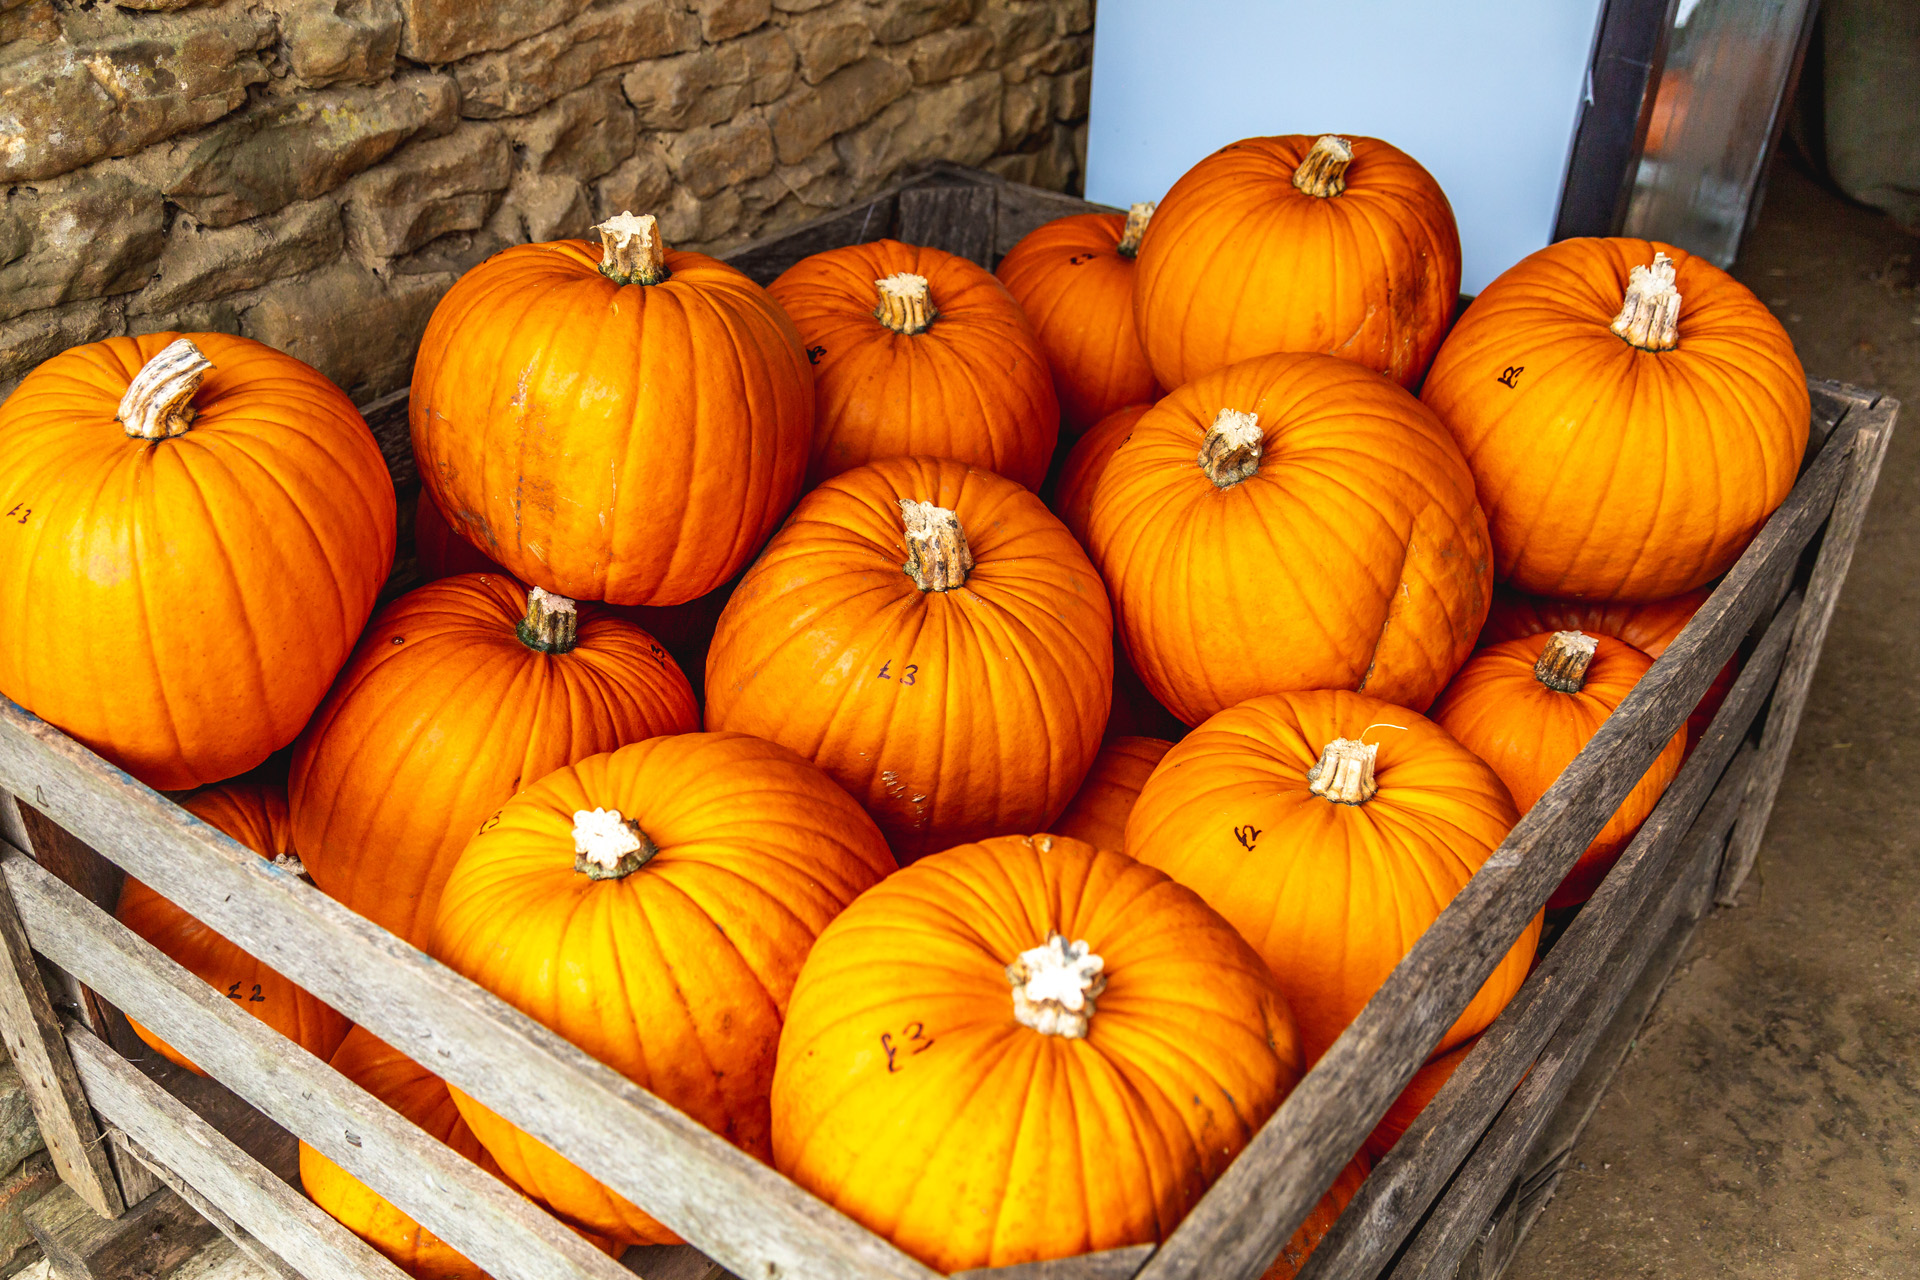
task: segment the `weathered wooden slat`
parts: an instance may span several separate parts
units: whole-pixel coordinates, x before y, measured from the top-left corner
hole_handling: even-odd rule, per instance
[[[769,284],[793,264],[817,252],[892,236],[895,229],[901,184],[886,189],[869,198],[771,236],[760,238],[720,255],[722,259],[763,286]]]
[[[1070,1257],[992,1268],[972,1269],[954,1273],[952,1280],[1131,1280],[1155,1250],[1154,1244],[1144,1244]]]
[[[61,1280],[128,1280],[132,1277],[165,1276],[218,1236],[218,1230],[201,1218],[172,1191],[163,1187],[112,1220],[98,1215],[66,1185],[60,1185],[26,1208],[24,1216],[28,1227]]]
[[[997,260],[993,252],[997,190],[988,184],[952,184],[908,187],[899,193],[899,239],[907,244],[932,247],[965,258],[986,269]]]
[[[938,162],[928,167],[925,181],[965,182],[992,187],[996,192],[996,223],[992,256],[987,265],[991,267],[1028,233],[1046,223],[1062,217],[1088,213],[1122,213],[1126,211],[1068,195],[1012,181],[981,170],[944,162]]]
[[[628,1250],[622,1259],[624,1265],[645,1280],[728,1280],[724,1269],[690,1246],[636,1246]]]
[[[122,1129],[109,1125],[107,1134],[116,1151],[147,1169],[157,1182],[169,1188],[197,1213],[224,1234],[258,1267],[279,1280],[321,1280],[321,1276],[303,1276],[187,1181],[174,1172],[156,1155],[142,1147]],[[379,1276],[378,1272],[366,1272],[370,1278]]]

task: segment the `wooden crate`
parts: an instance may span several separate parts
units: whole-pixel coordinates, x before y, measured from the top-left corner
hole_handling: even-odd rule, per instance
[[[109,914],[122,870],[143,880],[356,1021],[558,1150],[694,1243],[629,1253],[633,1268],[657,1280],[732,1273],[747,1280],[930,1280],[934,1273],[535,1022],[223,835],[11,703],[0,703],[0,1024],[64,1179],[99,1212],[115,1217],[164,1181],[281,1274],[317,1280],[399,1276],[396,1270],[289,1186],[295,1133],[503,1280],[631,1274],[119,926]],[[1752,864],[1896,416],[1896,401],[1816,381],[1807,461],[1792,493],[1705,605],[1589,745],[1401,963],[1369,1005],[1166,1242],[990,1272],[1014,1280],[1254,1280],[1268,1264],[1737,647],[1747,662],[1713,725],[1604,885],[1554,940],[1525,986],[1366,1185],[1308,1265],[1309,1280],[1498,1276],[1548,1195],[1570,1147],[1699,919],[1712,901],[1730,902]],[[886,236],[939,245],[989,266],[1030,228],[1094,205],[944,166],[848,209],[728,255],[762,282],[811,251]],[[403,498],[417,487],[401,394],[367,407]],[[219,1083],[173,1069],[130,1039],[118,1009],[136,1017],[206,1068]]]

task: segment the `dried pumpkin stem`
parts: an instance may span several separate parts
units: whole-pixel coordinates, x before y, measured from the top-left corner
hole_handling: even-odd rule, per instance
[[[1597,640],[1576,630],[1554,632],[1535,665],[1534,674],[1541,683],[1559,692],[1576,693],[1583,689],[1589,667],[1597,650]]]
[[[645,866],[660,850],[635,821],[625,819],[618,809],[597,809],[575,811],[572,831],[576,856],[573,869],[596,881],[622,878]]]
[[[1678,346],[1677,326],[1682,298],[1676,287],[1676,271],[1671,259],[1663,252],[1656,252],[1651,267],[1637,265],[1631,269],[1621,311],[1609,326],[1612,332],[1637,348],[1648,351],[1670,350]]]
[[[904,335],[918,334],[929,328],[938,315],[931,301],[927,278],[913,273],[897,273],[875,281],[878,299],[875,315],[887,328]]]
[[[903,517],[908,555],[904,570],[920,590],[942,592],[963,586],[975,563],[963,528],[954,512],[927,502],[903,499],[899,503]]]
[[[118,407],[117,417],[129,437],[158,440],[186,433],[196,414],[191,403],[205,373],[214,367],[193,343],[185,337],[176,339],[142,366],[130,383]]]
[[[296,853],[290,852],[274,856],[271,861],[275,867],[289,872],[297,877],[311,881],[302,860]]]
[[[1157,206],[1156,202],[1135,202],[1129,206],[1122,237],[1117,246],[1118,253],[1123,257],[1132,258],[1136,256],[1142,240]]]
[[[1311,793],[1335,803],[1354,805],[1364,804],[1377,793],[1378,787],[1375,778],[1375,762],[1378,746],[1352,739],[1336,738],[1326,745],[1319,759],[1306,775]]]
[[[1198,465],[1216,487],[1227,488],[1246,480],[1258,472],[1263,449],[1263,438],[1256,414],[1222,407],[1203,441],[1197,459]]]
[[[1316,140],[1293,174],[1292,185],[1304,193],[1321,199],[1339,196],[1346,187],[1345,173],[1353,158],[1352,144],[1348,139],[1335,135],[1323,135]]]
[[[656,218],[652,215],[635,215],[629,212],[623,212],[592,228],[600,234],[602,249],[601,274],[619,284],[653,285],[666,280],[670,274],[665,264],[666,248],[660,237]]]
[[[1107,986],[1103,959],[1083,940],[1069,942],[1062,934],[1052,930],[1043,945],[1021,953],[1005,970],[1012,987],[1013,1010],[1016,1021],[1045,1035],[1055,1035],[1071,1039],[1086,1038],[1097,1007],[1095,1002]]]
[[[577,644],[577,608],[573,600],[535,587],[528,593],[526,613],[516,629],[519,639],[530,648],[551,654],[563,654],[572,650]]]

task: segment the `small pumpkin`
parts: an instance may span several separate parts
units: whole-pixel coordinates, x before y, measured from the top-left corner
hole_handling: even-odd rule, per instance
[[[1105,416],[1075,442],[1059,473],[1051,506],[1083,546],[1088,544],[1088,521],[1098,483],[1118,449],[1128,440],[1135,425],[1154,406],[1143,403],[1126,406]]]
[[[1793,486],[1808,437],[1809,397],[1802,366],[1783,327],[1749,290],[1709,262],[1668,244],[1629,239],[1577,238],[1532,253],[1486,287],[1447,338],[1421,394],[1458,439],[1474,474],[1492,528],[1498,579],[1520,591],[1595,601],[1652,601],[1695,590],[1726,571]]]
[[[1140,791],[1156,765],[1173,744],[1165,739],[1136,736],[1119,736],[1106,741],[1082,785],[1064,813],[1052,825],[1052,833],[1084,841],[1100,849],[1124,852],[1125,824]]]
[[[1392,1104],[1366,1140],[1364,1153],[1376,1160],[1383,1159],[1435,1097],[1478,1042],[1479,1037],[1475,1036],[1446,1052],[1434,1055],[1416,1073]]]
[[[0,406],[0,692],[154,788],[179,791],[243,774],[295,738],[345,661],[392,566],[396,499],[372,434],[346,397],[315,370],[258,342],[226,335],[165,333],[109,339],[71,349],[39,365]]]
[[[793,320],[813,364],[817,416],[807,483],[811,485],[876,459],[916,455],[940,456],[994,471],[1036,491],[1047,473],[1059,429],[1059,408],[1045,354],[1019,304],[993,275],[966,259],[939,250],[882,240],[832,249],[799,261],[771,284],[770,293]]]
[[[1560,631],[1504,642],[1480,651],[1465,665],[1434,710],[1434,720],[1499,773],[1523,815],[1533,807],[1652,665],[1647,655],[1609,636]],[[1547,901],[1549,910],[1585,902],[1620,856],[1678,771],[1685,754],[1685,728],[1674,735]]]
[[[1002,1266],[1163,1240],[1298,1081],[1301,1060],[1290,1019],[1257,955],[1198,896],[1126,857],[1067,837],[1001,836],[937,853],[866,892],[821,934],[793,992],[773,1084],[774,1166],[807,1189],[940,1272]]]
[[[1309,1064],[1318,1061],[1418,939],[1509,833],[1519,816],[1499,775],[1432,721],[1401,707],[1343,690],[1261,696],[1213,716],[1172,748],[1149,777],[1127,822],[1127,852],[1195,890],[1239,930],[1267,962],[1298,1023]],[[1439,1042],[1444,1051],[1491,1024],[1525,978],[1542,926],[1537,915]]]
[[[1321,1241],[1332,1229],[1371,1171],[1365,1152],[1355,1156],[1343,1169],[1333,1184],[1313,1209],[1280,1254],[1263,1274],[1260,1280],[1294,1280]]]
[[[759,1159],[770,1158],[768,1097],[780,1027],[802,960],[827,921],[895,866],[878,831],[856,804],[817,769],[776,744],[738,734],[683,734],[652,739],[558,769],[504,804],[467,846],[442,894],[431,950],[439,959]],[[580,1228],[632,1243],[678,1243],[659,1222],[455,1088],[458,1109],[511,1180]]]

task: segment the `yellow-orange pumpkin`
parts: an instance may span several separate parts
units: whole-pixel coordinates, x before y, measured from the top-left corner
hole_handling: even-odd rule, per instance
[[[1052,825],[1052,833],[1084,841],[1100,849],[1124,852],[1125,824],[1143,785],[1173,743],[1162,739],[1138,736],[1120,736],[1107,739],[1081,787],[1065,811]]]
[[[1051,506],[1083,546],[1088,544],[1088,522],[1097,486],[1113,456],[1128,439],[1135,425],[1153,406],[1145,403],[1127,406],[1105,416],[1076,441],[1060,470]]]
[[[1262,1275],[1261,1280],[1294,1280],[1321,1241],[1333,1227],[1363,1183],[1371,1168],[1366,1156],[1363,1152],[1348,1163],[1276,1259]]]

